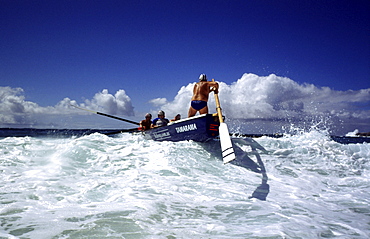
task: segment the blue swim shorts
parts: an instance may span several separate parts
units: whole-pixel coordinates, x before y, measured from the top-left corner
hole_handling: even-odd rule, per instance
[[[207,106],[207,102],[205,101],[197,100],[193,100],[195,101],[191,101],[191,107],[198,111],[202,109]]]

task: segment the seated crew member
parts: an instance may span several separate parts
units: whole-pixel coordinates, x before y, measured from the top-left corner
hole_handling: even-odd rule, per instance
[[[141,121],[140,122],[140,126],[142,130],[147,130],[151,128],[152,123],[151,118],[152,120],[152,115],[149,113],[148,112],[145,116],[145,119]]]
[[[165,112],[161,110],[158,113],[158,118],[155,118],[152,123],[152,127],[157,127],[166,126],[169,122],[170,121],[166,118],[165,117]]]
[[[192,117],[193,116],[199,111],[200,114],[204,114],[208,113],[208,108],[207,104],[209,96],[209,94],[212,90],[216,95],[218,92],[218,87],[219,87],[217,82],[209,81],[207,81],[207,78],[205,74],[201,74],[199,78],[199,82],[194,85],[193,91],[193,95],[191,101],[191,105],[188,112],[188,117]]]
[[[181,115],[179,114],[177,114],[174,119],[171,119],[170,122],[173,122],[181,119]]]

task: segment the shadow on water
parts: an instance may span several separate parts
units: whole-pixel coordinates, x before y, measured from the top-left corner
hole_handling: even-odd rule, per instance
[[[261,145],[251,138],[232,138],[233,147],[236,157],[236,159],[230,162],[232,164],[236,166],[242,167],[252,171],[256,173],[260,173],[262,176],[262,180],[261,184],[257,187],[249,198],[255,198],[265,201],[269,192],[269,184],[267,184],[268,179],[265,167],[258,150],[264,153],[268,153]],[[220,143],[218,140],[213,140],[206,143],[201,144],[206,150],[210,152],[216,157],[220,158],[222,160],[221,156]],[[255,156],[257,162],[253,161],[250,156]],[[241,148],[249,148],[246,151]]]

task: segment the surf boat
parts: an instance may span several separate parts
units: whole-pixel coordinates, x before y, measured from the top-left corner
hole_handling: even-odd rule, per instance
[[[214,138],[219,135],[219,128],[220,124],[218,114],[203,114],[188,118],[172,122],[171,122],[166,126],[151,129],[144,132],[145,138],[150,139],[157,141],[177,141],[192,140],[198,142],[205,142]]]

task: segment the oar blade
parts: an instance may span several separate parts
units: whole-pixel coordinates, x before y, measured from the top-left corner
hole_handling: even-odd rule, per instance
[[[230,137],[228,128],[226,124],[227,123],[220,123],[219,132],[221,147],[223,160],[224,164],[228,163],[236,158],[232,144]]]

